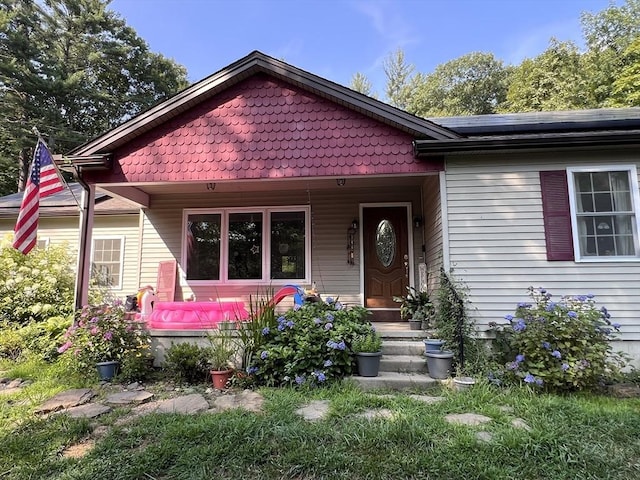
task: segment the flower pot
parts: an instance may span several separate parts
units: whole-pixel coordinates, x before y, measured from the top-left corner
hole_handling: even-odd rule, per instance
[[[101,362],[96,363],[96,367],[100,380],[110,380],[116,376],[119,365],[119,362],[115,361],[107,361]]]
[[[227,389],[227,384],[232,374],[231,368],[226,370],[211,370],[210,373],[212,377],[212,380],[214,388],[221,390]]]
[[[451,372],[454,353],[450,351],[431,351],[425,353],[429,375],[435,379],[445,379],[449,377]]]
[[[444,341],[440,339],[424,339],[423,341],[425,345],[425,354],[428,352],[436,352],[441,351],[443,344],[444,346]]]
[[[358,375],[365,377],[373,377],[378,376],[382,352],[360,352],[355,354],[358,367]]]
[[[411,319],[407,322],[409,322],[410,330],[421,330],[422,326],[422,320],[413,320]]]
[[[469,377],[454,377],[453,380],[453,384],[455,389],[459,391],[462,391],[470,389],[474,384],[475,386],[475,381],[473,378]]]

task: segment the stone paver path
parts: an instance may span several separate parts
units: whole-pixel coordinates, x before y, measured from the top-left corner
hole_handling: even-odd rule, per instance
[[[45,402],[40,408],[36,410],[36,413],[43,414],[49,413],[55,411],[66,409],[87,403],[97,394],[90,389],[85,388],[81,389],[74,389],[61,392]]]
[[[155,394],[148,392],[135,390],[137,391],[128,391],[118,392],[107,396],[105,403],[112,405],[122,405],[141,404],[146,402],[150,400]]]
[[[317,421],[322,419],[326,417],[328,413],[330,404],[329,400],[313,400],[303,407],[296,410],[296,413],[301,416],[308,421]]]

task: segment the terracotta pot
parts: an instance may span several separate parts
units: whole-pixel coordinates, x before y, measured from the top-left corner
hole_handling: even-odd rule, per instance
[[[214,388],[221,390],[227,389],[227,384],[232,374],[231,368],[226,370],[220,370],[222,371],[215,370],[211,370],[210,373],[211,374]]]

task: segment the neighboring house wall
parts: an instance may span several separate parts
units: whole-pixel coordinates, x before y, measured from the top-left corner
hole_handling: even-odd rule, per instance
[[[619,261],[592,263],[577,263],[573,261],[547,261],[546,253],[539,170],[562,170],[569,166],[591,166],[637,164],[637,156],[630,153],[615,153],[611,151],[591,152],[581,153],[571,152],[536,154],[518,154],[496,156],[452,157],[447,161],[446,176],[449,246],[450,258],[455,277],[459,279],[469,288],[471,311],[481,330],[486,330],[488,322],[504,322],[504,314],[513,313],[519,302],[528,301],[527,290],[529,286],[545,288],[557,298],[566,295],[595,294],[598,306],[606,306],[614,320],[622,325],[620,339],[640,341],[640,320],[637,314],[640,308],[640,290],[639,261]],[[626,343],[623,348],[631,351],[630,343]]]
[[[122,285],[112,289],[112,293],[123,300],[128,294],[135,294],[139,289],[138,274],[139,223],[137,215],[95,215],[93,234],[93,239],[106,238],[118,238],[123,240]],[[38,239],[48,239],[48,245],[69,245],[69,255],[72,259],[75,267],[79,237],[79,217],[41,217],[39,220]],[[0,219],[0,235],[12,234],[16,219]]]
[[[311,205],[312,280],[323,297],[338,297],[343,302],[351,304],[361,304],[360,279],[361,251],[356,241],[355,265],[347,264],[347,230],[354,219],[359,220],[359,204],[395,202],[411,202],[412,212],[420,212],[420,191],[419,187],[350,188],[348,179],[346,186],[328,190],[291,191],[274,189],[253,194],[225,194],[213,193],[206,195],[154,196],[152,200],[153,208],[145,211],[143,230],[141,283],[154,285],[156,281],[158,261],[172,259],[182,260],[182,209],[228,207],[293,205],[300,206]],[[176,299],[188,298],[193,292],[197,299],[207,300],[211,298],[242,298],[248,302],[248,296],[267,288],[278,289],[278,285],[249,285],[243,286],[231,285],[190,286],[183,280],[176,291]],[[420,229],[410,228],[413,233],[415,261],[419,261],[422,240]]]

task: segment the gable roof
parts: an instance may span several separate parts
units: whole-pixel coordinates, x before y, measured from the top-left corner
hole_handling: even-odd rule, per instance
[[[134,139],[138,136],[164,123],[239,82],[259,73],[264,73],[348,108],[359,112],[384,124],[392,126],[417,138],[430,138],[437,139],[458,138],[458,134],[442,126],[415,116],[377,100],[266,55],[258,51],[254,51],[245,57],[196,83],[179,93],[104,134],[75,149],[68,156],[72,158],[110,152]]]

